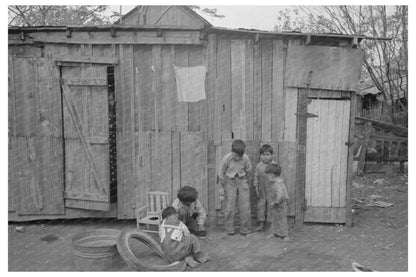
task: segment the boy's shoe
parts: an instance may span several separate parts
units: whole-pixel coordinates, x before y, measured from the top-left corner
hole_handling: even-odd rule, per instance
[[[199,265],[199,263],[191,256],[187,256],[185,259],[186,264],[192,268],[198,267]]]
[[[204,263],[210,260],[210,256],[208,254],[204,253],[201,250],[200,252],[195,254],[195,256],[196,260],[200,263]]]
[[[250,232],[243,232],[245,233],[241,232],[239,233],[243,236],[246,236],[250,234],[252,232],[248,231]]]
[[[207,235],[207,231],[205,230],[203,231],[197,231],[196,234],[197,237],[205,238]]]
[[[231,236],[235,234],[234,230],[233,232],[226,232],[226,234]]]
[[[264,221],[260,221],[259,224],[259,226],[254,230],[257,231],[264,231]]]

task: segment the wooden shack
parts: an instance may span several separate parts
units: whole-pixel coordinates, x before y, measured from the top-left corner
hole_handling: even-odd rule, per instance
[[[328,34],[280,33],[250,30],[215,28],[186,6],[150,6],[136,8],[113,26],[70,26],[9,28],[9,76],[9,221],[41,219],[93,217],[135,219],[135,209],[144,205],[147,190],[169,191],[172,200],[181,186],[189,185],[198,188],[201,201],[207,210],[210,224],[215,224],[221,216],[221,203],[217,197],[216,171],[222,156],[229,152],[232,139],[240,138],[246,141],[248,155],[254,167],[259,160],[259,147],[266,142],[274,147],[274,159],[280,163],[290,196],[290,214],[298,223],[315,222],[351,223],[351,191],[352,141],[354,122],[355,93],[359,81],[363,52],[357,46],[364,37]],[[191,67],[203,64],[207,69],[205,84],[206,98],[197,102],[178,102],[175,80],[174,67]],[[253,195],[251,212],[255,215],[255,199]],[[250,186],[253,181],[252,171],[249,176]]]

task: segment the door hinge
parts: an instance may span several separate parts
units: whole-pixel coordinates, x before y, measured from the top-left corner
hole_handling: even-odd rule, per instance
[[[346,144],[344,145],[349,146],[351,146],[355,143],[352,141],[348,141],[344,143]]]

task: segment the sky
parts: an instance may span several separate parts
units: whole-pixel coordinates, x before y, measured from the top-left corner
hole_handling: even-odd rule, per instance
[[[201,9],[208,8],[216,8],[218,13],[225,16],[224,18],[213,18],[205,14],[200,14],[213,25],[217,27],[242,28],[265,30],[273,30],[279,10],[290,9],[296,8],[295,6],[259,5],[218,5],[212,6],[200,5]],[[125,14],[136,6],[124,5],[122,8],[122,14]],[[121,6],[110,5],[111,10],[119,12]]]

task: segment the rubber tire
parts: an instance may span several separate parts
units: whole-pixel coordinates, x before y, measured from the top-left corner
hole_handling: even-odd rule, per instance
[[[127,264],[133,269],[137,271],[184,271],[186,267],[186,264],[184,260],[173,262],[164,254],[160,246],[160,244],[149,235],[144,232],[137,229],[127,228],[122,230],[117,241],[117,248],[120,255]],[[167,265],[154,265],[146,263],[141,260],[136,256],[132,252],[128,243],[130,238],[136,239],[150,248],[158,254],[162,258],[166,261],[171,263]]]

